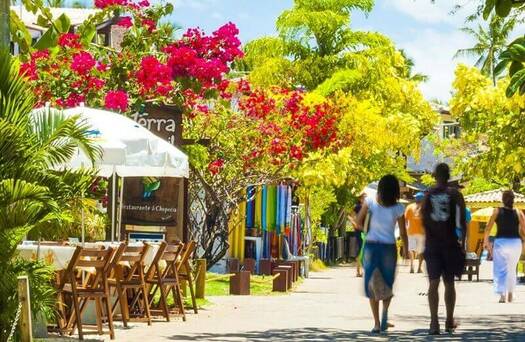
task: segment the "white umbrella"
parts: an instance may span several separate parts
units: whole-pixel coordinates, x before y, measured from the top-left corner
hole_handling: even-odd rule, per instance
[[[189,177],[189,166],[188,157],[178,149],[163,139],[157,136],[133,120],[120,114],[108,111],[81,106],[63,111],[66,117],[78,115],[91,127],[91,136],[98,144],[102,150],[102,157],[94,162],[94,167],[99,170],[98,175],[106,177],[113,175],[112,200],[112,241],[115,236],[115,219],[116,175],[123,177]],[[79,148],[76,154],[66,166],[75,169],[81,168],[92,165],[89,159]],[[122,204],[122,190],[120,199]]]
[[[188,158],[185,154],[163,139],[157,136],[133,120],[123,115],[108,111],[90,108],[81,106],[63,111],[66,116],[80,115],[91,128],[93,139],[100,143],[103,152],[101,160],[95,161],[95,167],[100,169],[100,175],[108,176],[114,172],[123,177],[147,176],[156,177],[189,177],[189,165]],[[87,157],[80,151],[68,166],[73,167],[79,166],[86,163]]]

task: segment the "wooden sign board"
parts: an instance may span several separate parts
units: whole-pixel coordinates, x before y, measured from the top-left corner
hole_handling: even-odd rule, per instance
[[[155,134],[176,146],[180,146],[182,139],[182,113],[178,107],[166,106],[159,106],[147,105],[143,113],[136,112],[131,116],[135,121]]]
[[[155,226],[174,226],[178,225],[179,195],[180,178],[164,178],[144,177],[128,177],[124,179],[124,191],[122,211],[122,223],[132,225]]]
[[[184,178],[162,177],[158,178],[148,177],[130,177],[125,179],[122,219],[123,226],[133,227],[133,231],[141,228],[140,226],[146,227],[161,226],[166,227],[166,240],[181,239],[186,240],[186,210],[184,188]],[[179,107],[160,105],[146,105],[144,111],[134,113],[132,117],[136,122],[149,130],[156,135],[180,148],[182,139],[182,113]],[[142,230],[148,232],[149,227]]]

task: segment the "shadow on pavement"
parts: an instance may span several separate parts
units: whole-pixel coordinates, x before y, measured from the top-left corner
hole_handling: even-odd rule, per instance
[[[525,319],[525,315],[494,315],[496,316],[484,317],[474,316],[462,319],[461,324],[467,326],[473,324],[487,328],[485,329],[460,328],[452,335],[444,333],[438,336],[428,336],[428,329],[417,329],[410,331],[392,331],[385,335],[373,335],[367,330],[350,330],[322,328],[275,329],[263,331],[253,331],[234,333],[206,333],[196,334],[192,336],[176,335],[170,337],[171,340],[210,341],[253,341],[257,342],[280,341],[351,341],[356,340],[379,341],[499,341],[525,341],[525,327],[523,323]],[[427,317],[413,316],[396,316],[396,321],[412,322],[425,327],[428,321]]]

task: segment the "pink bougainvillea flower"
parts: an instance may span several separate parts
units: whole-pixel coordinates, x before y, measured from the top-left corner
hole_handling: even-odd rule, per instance
[[[117,91],[110,91],[106,94],[105,99],[105,108],[119,111],[124,112],[128,109],[128,95],[125,91],[119,90],[115,90]]]
[[[146,19],[142,19],[142,24],[149,32],[153,32],[156,28],[156,23],[154,20],[145,18]]]
[[[106,64],[101,62],[97,62],[96,65],[96,69],[100,72],[104,72],[109,70],[109,65]]]
[[[114,6],[123,6],[128,4],[128,1],[126,0],[95,0],[94,3],[97,8],[103,9],[107,7]]]
[[[69,48],[77,48],[75,49],[81,48],[80,39],[79,35],[72,33],[64,33],[59,36],[58,41],[58,45],[62,47]]]
[[[141,59],[141,66],[135,75],[141,87],[141,92],[146,93],[154,91],[158,91],[161,95],[165,95],[172,90],[171,82],[172,78],[171,73],[172,75],[171,69],[166,65],[162,63],[154,56],[147,56]]]
[[[133,26],[132,18],[128,16],[123,16],[125,17],[121,17],[119,21],[118,20],[117,25],[125,28],[129,28]]]
[[[141,7],[148,7],[150,6],[150,2],[147,0],[143,0],[141,1],[137,4]]]
[[[75,54],[72,59],[71,65],[71,69],[80,75],[86,75],[96,66],[96,61],[89,52],[82,51]]]

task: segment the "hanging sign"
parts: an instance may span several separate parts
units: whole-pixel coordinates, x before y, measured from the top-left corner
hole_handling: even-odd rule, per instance
[[[150,226],[176,226],[179,207],[179,179],[175,178],[137,177],[126,177],[124,180],[124,190],[122,212],[122,224]]]

